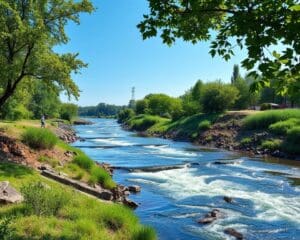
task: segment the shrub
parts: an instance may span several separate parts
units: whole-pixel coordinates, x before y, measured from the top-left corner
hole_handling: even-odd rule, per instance
[[[215,81],[217,82],[208,83],[203,86],[202,93],[200,101],[202,106],[205,113],[220,113],[225,111],[231,107],[234,103],[238,96],[238,90],[233,86],[228,84],[224,84],[219,81]]]
[[[41,182],[35,182],[37,183],[32,183],[22,187],[21,192],[24,197],[24,202],[26,210],[31,214],[34,214],[40,216],[46,216],[57,215],[60,209],[68,203],[70,199],[69,195],[64,192],[65,191],[60,191],[56,189],[52,189]]]
[[[260,109],[261,111],[270,110],[272,108],[270,103],[263,103],[260,105]]]
[[[275,140],[266,140],[262,142],[261,147],[264,149],[268,149],[272,151],[277,150],[281,148],[282,141],[278,139],[273,139]]]
[[[70,103],[64,103],[61,105],[60,116],[61,118],[65,120],[71,121],[72,119],[78,115],[78,106],[74,104]]]
[[[262,112],[248,116],[243,120],[243,124],[244,128],[251,130],[256,129],[266,129],[272,124],[280,121],[284,121],[289,119],[291,118],[295,118],[300,119],[300,110],[296,109],[286,109],[284,110],[270,110]]]
[[[100,183],[104,188],[111,189],[115,187],[116,185],[114,181],[112,179],[108,172],[102,168],[96,165],[94,165],[91,169],[90,173],[91,175],[90,180],[89,178],[89,183],[93,185],[97,183]]]
[[[300,119],[292,118],[285,121],[280,121],[270,125],[269,128],[269,130],[273,133],[280,135],[286,135],[289,129],[290,129],[296,126],[300,126]]]
[[[201,130],[208,130],[211,126],[211,122],[207,120],[203,120],[203,122],[202,120],[198,126],[198,129]]]
[[[51,149],[54,147],[58,140],[57,136],[47,129],[35,128],[29,128],[25,130],[21,137],[23,142],[32,148],[37,149]]]
[[[73,160],[73,162],[79,166],[80,167],[88,171],[90,171],[93,165],[95,164],[94,161],[84,154],[80,154],[80,155],[75,156]]]
[[[147,227],[143,227],[138,231],[134,234],[133,239],[134,240],[153,240],[157,239],[155,230],[153,228],[149,227],[145,226]]]
[[[242,139],[240,143],[244,146],[249,145],[252,141],[253,140],[249,137],[246,137]]]

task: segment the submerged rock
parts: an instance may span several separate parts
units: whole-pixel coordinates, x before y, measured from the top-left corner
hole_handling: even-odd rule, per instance
[[[223,198],[225,202],[230,203],[234,202],[233,201],[233,198],[232,197],[224,196]]]
[[[2,181],[4,182],[0,182],[0,204],[18,203],[23,201],[23,197],[17,190],[10,186],[9,182],[7,181]]]
[[[225,234],[235,237],[237,240],[243,240],[244,238],[243,239],[243,234],[240,233],[233,228],[226,228],[224,231]]]
[[[125,197],[123,201],[123,204],[127,205],[129,207],[134,209],[138,207],[138,204],[135,202]]]

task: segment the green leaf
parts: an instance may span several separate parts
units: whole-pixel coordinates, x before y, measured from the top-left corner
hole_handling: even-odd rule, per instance
[[[290,10],[296,11],[300,11],[300,5],[298,4],[299,5],[295,5],[291,7],[290,6]]]

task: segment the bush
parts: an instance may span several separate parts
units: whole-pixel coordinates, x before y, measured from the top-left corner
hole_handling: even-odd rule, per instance
[[[60,115],[61,119],[67,120],[70,121],[75,117],[78,115],[78,106],[74,104],[68,103],[63,103],[61,106]]]
[[[121,123],[123,123],[127,121],[132,118],[135,114],[133,110],[128,108],[126,109],[125,109],[119,112],[117,118],[118,118],[118,122]]]
[[[253,140],[249,137],[246,137],[241,140],[241,145],[245,146],[249,145],[252,141]]]
[[[46,216],[57,215],[60,209],[68,203],[70,199],[69,195],[64,192],[65,191],[60,191],[56,189],[52,189],[41,182],[35,182],[37,183],[32,183],[21,188],[21,193],[23,194],[25,207],[29,214],[34,214],[40,216]]]
[[[107,189],[111,189],[115,187],[116,187],[116,185],[114,181],[112,179],[108,172],[102,168],[96,165],[94,165],[91,169],[90,174],[91,172],[91,176],[89,180],[89,183],[93,185],[97,183],[100,183],[103,187]]]
[[[205,113],[220,113],[225,111],[231,107],[233,105],[236,100],[238,96],[238,90],[233,86],[228,84],[224,84],[218,81],[215,82],[209,83],[208,83],[203,86],[201,99],[200,100],[202,106]]]
[[[153,228],[149,227],[145,226],[147,227],[143,227],[138,231],[134,234],[133,239],[134,240],[153,240],[157,239],[155,230]]]
[[[90,171],[93,165],[95,164],[94,161],[84,154],[80,154],[80,155],[75,156],[73,160],[73,162],[79,166],[80,167],[88,171]]]
[[[285,121],[280,121],[270,125],[269,128],[269,130],[273,133],[280,135],[286,135],[289,129],[294,128],[292,127],[300,126],[300,119],[292,118]]]
[[[29,128],[25,130],[21,137],[23,142],[32,148],[37,149],[52,149],[58,141],[58,140],[57,136],[47,129],[37,128]]]
[[[211,126],[211,122],[207,120],[205,120],[199,123],[201,124],[198,125],[198,129],[201,130],[208,130]]]
[[[261,111],[270,110],[272,108],[270,103],[263,103],[260,105],[260,109]]]
[[[279,150],[281,147],[282,141],[278,139],[273,139],[275,140],[266,140],[262,142],[261,147],[264,149],[268,149],[272,151],[277,150]]]
[[[300,110],[296,109],[287,109],[283,110],[270,110],[262,112],[248,116],[243,120],[243,127],[249,130],[258,129],[266,129],[272,124],[280,121],[284,121],[289,119],[291,118],[295,118],[300,119]]]

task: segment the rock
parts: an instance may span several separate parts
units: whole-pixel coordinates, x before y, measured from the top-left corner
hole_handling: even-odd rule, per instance
[[[222,217],[222,213],[217,209],[213,209],[212,211],[206,214],[204,218],[198,220],[198,223],[205,224],[209,224]]]
[[[218,218],[214,217],[205,217],[203,218],[198,220],[198,223],[205,224],[209,224],[216,220]]]
[[[127,198],[124,198],[123,203],[124,204],[128,206],[129,207],[134,209],[138,207],[138,204],[131,200]]]
[[[114,197],[113,198],[113,193],[111,191],[103,190],[99,195],[100,198],[108,201],[112,201]]]
[[[132,192],[136,193],[141,191],[141,187],[136,185],[131,185],[133,186],[129,186],[128,189],[131,193]]]
[[[224,196],[223,198],[225,202],[230,203],[234,202],[233,201],[233,198],[232,197]]]
[[[73,156],[73,152],[69,151],[67,151],[63,154],[68,157],[72,157]]]
[[[72,124],[77,125],[91,125],[94,123],[92,122],[87,120],[81,119],[79,119],[72,122],[74,123]]]
[[[243,238],[243,234],[240,233],[235,230],[236,229],[230,228],[226,228],[224,231],[225,234],[232,236],[239,240],[242,240]]]
[[[0,204],[18,203],[23,201],[23,198],[21,194],[12,187],[10,185],[8,181],[2,181],[4,182],[0,182]]]

